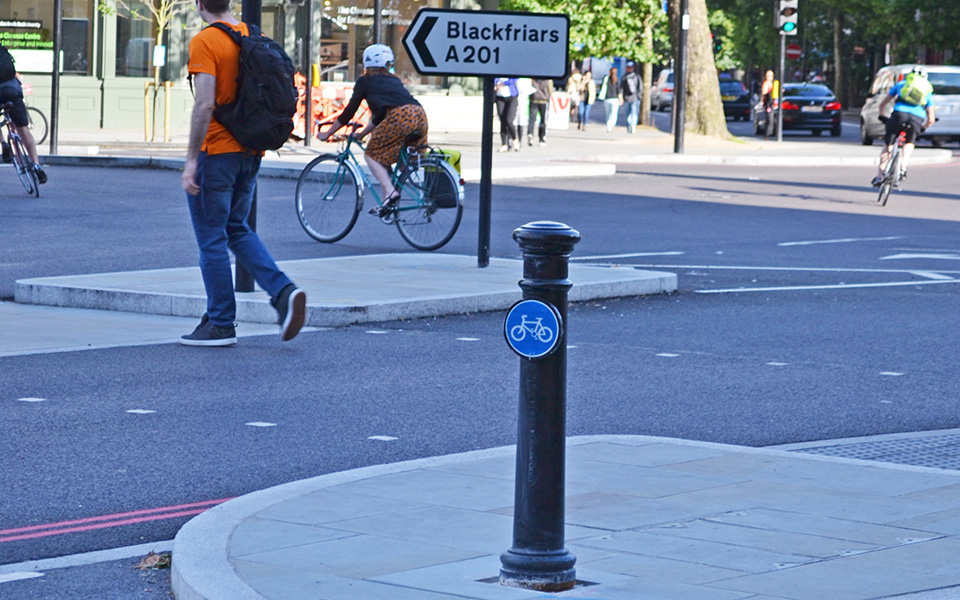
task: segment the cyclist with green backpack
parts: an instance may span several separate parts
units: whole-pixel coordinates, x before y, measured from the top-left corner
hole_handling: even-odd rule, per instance
[[[908,162],[914,148],[917,135],[935,122],[935,114],[932,96],[934,88],[927,79],[925,70],[920,66],[914,66],[905,78],[892,87],[879,106],[879,113],[882,121],[885,108],[891,101],[895,102],[892,115],[886,121],[886,133],[884,139],[884,146],[881,154],[878,174],[871,182],[875,188],[882,183],[884,171],[901,131],[906,133],[902,166],[900,178],[905,178]]]

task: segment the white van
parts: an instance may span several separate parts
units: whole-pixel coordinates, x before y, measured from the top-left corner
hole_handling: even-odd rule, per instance
[[[933,100],[937,121],[920,136],[921,139],[928,139],[937,147],[945,142],[960,141],[960,67],[950,66],[919,65],[927,71],[928,79],[934,88]],[[917,65],[909,64],[884,66],[877,73],[871,86],[870,93],[860,113],[861,144],[870,146],[874,139],[881,139],[885,132],[885,125],[879,121],[879,105],[890,89]],[[893,104],[887,106],[886,116],[892,112]]]

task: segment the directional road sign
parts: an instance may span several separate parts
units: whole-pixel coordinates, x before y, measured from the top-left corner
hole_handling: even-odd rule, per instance
[[[568,61],[569,20],[568,15],[493,11],[451,10],[425,8],[417,13],[401,41],[418,71],[421,75],[500,76],[559,78],[566,76]]]

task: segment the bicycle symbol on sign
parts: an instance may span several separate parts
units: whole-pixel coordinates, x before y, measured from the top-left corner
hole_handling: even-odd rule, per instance
[[[555,332],[542,324],[543,317],[528,320],[527,315],[523,314],[521,317],[521,323],[510,329],[510,336],[514,341],[519,342],[523,340],[528,333],[542,343],[549,343],[553,338]]]

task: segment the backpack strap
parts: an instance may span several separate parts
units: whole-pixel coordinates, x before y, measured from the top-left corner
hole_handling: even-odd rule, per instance
[[[218,21],[209,25],[204,29],[212,27],[222,31],[231,37],[239,47],[241,44],[241,38],[243,37],[241,33],[221,21]],[[257,25],[247,23],[247,27],[249,32],[249,35],[254,36],[262,35],[261,31]],[[193,85],[193,76],[188,74],[188,81],[191,92],[195,98],[195,93]]]

